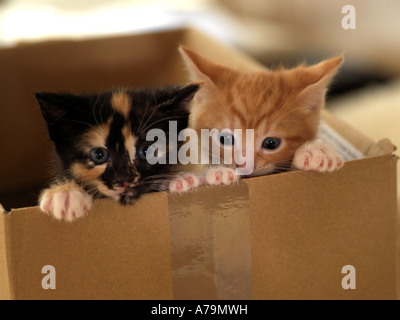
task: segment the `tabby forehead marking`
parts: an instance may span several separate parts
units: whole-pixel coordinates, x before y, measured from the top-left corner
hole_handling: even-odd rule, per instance
[[[135,147],[137,139],[136,137],[132,135],[131,130],[129,126],[124,126],[122,130],[122,134],[124,138],[125,148],[128,152],[130,156],[130,160],[133,161],[135,158],[136,151],[136,147]]]
[[[122,114],[126,119],[128,118],[131,107],[131,97],[128,95],[123,91],[119,91],[112,94],[111,103],[113,110],[114,110]]]

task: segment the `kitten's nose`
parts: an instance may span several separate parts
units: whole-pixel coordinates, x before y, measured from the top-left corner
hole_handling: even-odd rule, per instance
[[[123,187],[127,188],[128,187],[130,186],[130,183],[126,181],[124,182],[123,183]]]
[[[125,178],[127,179],[120,179],[116,181],[116,184],[120,187],[128,188],[128,187],[132,186],[133,182],[133,179],[129,179]]]
[[[125,180],[120,180],[115,183],[120,187],[122,187],[127,188],[131,186],[132,182],[133,181]]]
[[[122,187],[127,188],[134,186],[138,181],[140,178],[140,174],[138,173],[126,178],[122,178],[118,180],[117,179],[117,184]]]

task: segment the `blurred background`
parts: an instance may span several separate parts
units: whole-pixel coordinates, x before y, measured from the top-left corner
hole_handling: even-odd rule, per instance
[[[46,40],[100,38],[177,28],[190,25],[239,49],[272,69],[276,65],[293,66],[301,62],[313,63],[334,55],[344,53],[346,60],[328,95],[327,109],[376,141],[388,137],[395,145],[400,146],[400,0],[394,0],[235,0],[112,0],[0,0],[0,49]],[[355,10],[354,30],[343,28],[342,19],[346,21],[349,11],[341,12],[346,5],[351,5]]]
[[[387,136],[400,147],[400,83],[400,0],[332,0],[328,1],[308,0],[172,0],[165,1],[155,0],[85,0],[0,0],[0,47],[9,47],[21,43],[60,39],[81,39],[140,33],[192,25],[213,36],[236,47],[269,67],[278,65],[293,66],[302,61],[312,63],[333,55],[345,53],[346,63],[330,91],[327,108],[376,140]],[[344,29],[341,22],[348,15],[341,11],[347,4],[355,8],[355,29]]]

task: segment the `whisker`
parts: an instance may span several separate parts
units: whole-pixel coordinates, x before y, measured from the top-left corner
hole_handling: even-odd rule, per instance
[[[92,115],[96,123],[96,125],[97,125],[101,124],[99,123],[97,118],[96,113],[97,106],[100,100],[100,96],[99,94],[96,98],[96,100],[93,105],[92,108]],[[101,115],[101,107],[100,109],[100,117]]]
[[[151,118],[154,114],[156,109],[154,108],[152,108],[150,115],[147,115],[150,108],[151,103],[150,98],[149,96],[146,96],[145,109],[145,111],[143,116],[141,119],[140,124],[138,128],[138,133],[142,132],[142,125],[143,127],[147,126],[147,125]],[[146,119],[145,123],[144,120],[144,119]]]
[[[93,126],[93,125],[87,122],[82,121],[78,120],[69,120],[70,123],[73,123],[82,124],[90,128],[94,127]]]
[[[155,124],[163,122],[170,120],[174,120],[186,118],[187,116],[188,115],[184,115],[180,116],[172,116],[159,119],[153,122],[148,125],[143,129],[139,132],[139,134],[143,134],[142,133],[147,131],[147,129],[154,126]]]

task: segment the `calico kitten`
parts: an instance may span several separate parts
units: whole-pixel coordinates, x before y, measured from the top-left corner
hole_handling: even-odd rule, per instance
[[[324,172],[331,172],[340,168],[343,164],[343,159],[328,146],[315,140],[320,119],[320,111],[324,106],[327,87],[343,61],[342,55],[309,67],[302,65],[292,69],[240,71],[212,62],[195,52],[182,46],[179,50],[189,71],[191,80],[204,82],[195,96],[192,105],[189,126],[199,132],[203,129],[254,129],[254,146],[243,145],[241,151],[245,154],[246,150],[254,155],[254,171],[248,176],[257,176],[294,168]],[[234,141],[240,139],[245,142],[245,137],[236,137],[232,134],[225,134],[217,139],[218,151],[222,159],[225,152],[233,152]],[[232,182],[232,171],[216,168],[208,180],[208,184],[219,184],[221,179],[225,179],[226,184]],[[190,184],[182,187],[182,191],[192,186]],[[245,164],[233,163],[239,168]]]
[[[189,106],[199,86],[195,83],[185,86],[167,86],[162,88],[127,90],[118,89],[98,94],[82,95],[47,93],[35,93],[47,126],[50,137],[54,144],[60,164],[60,171],[54,184],[42,192],[40,199],[40,208],[57,218],[71,221],[85,215],[91,208],[93,197],[109,197],[123,204],[131,204],[143,194],[155,191],[164,190],[166,181],[171,180],[181,169],[179,165],[171,164],[150,164],[146,159],[146,154],[153,141],[146,141],[146,134],[153,128],[164,130],[168,141],[169,135],[169,121],[176,121],[178,133],[188,126]]]

